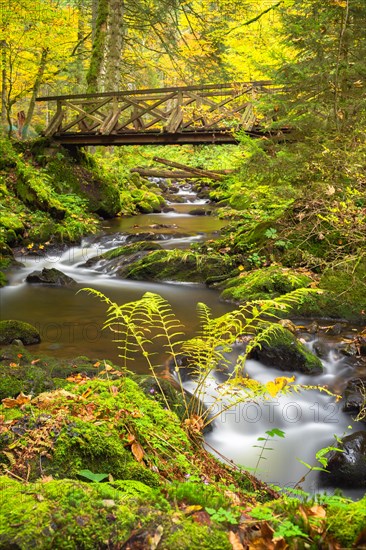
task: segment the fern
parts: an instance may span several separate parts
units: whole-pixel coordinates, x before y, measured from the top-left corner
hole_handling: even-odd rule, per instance
[[[193,338],[186,340],[182,324],[174,314],[169,303],[158,294],[147,292],[138,300],[120,305],[112,301],[101,292],[91,288],[82,289],[107,304],[107,317],[102,328],[111,330],[117,344],[124,369],[127,369],[128,362],[142,355],[154,377],[168,409],[170,408],[157,375],[157,369],[161,366],[153,363],[154,352],[151,347],[154,341],[162,341],[161,346],[170,359],[180,385],[185,407],[185,415],[188,420],[192,416],[199,417],[201,426],[205,426],[224,411],[242,402],[260,397],[267,399],[279,393],[297,392],[301,389],[318,389],[332,393],[324,388],[315,386],[301,386],[292,384],[293,380],[284,377],[276,378],[274,382],[263,384],[244,376],[245,362],[251,351],[265,342],[269,343],[274,333],[279,330],[279,326],[273,322],[277,317],[278,312],[286,311],[312,290],[299,289],[273,300],[254,301],[241,306],[237,309],[217,318],[213,318],[209,306],[198,302],[197,311],[200,323],[198,334]],[[203,399],[207,390],[207,381],[210,375],[217,367],[224,368],[230,364],[225,354],[231,351],[234,343],[244,337],[248,339],[244,353],[240,355],[226,384],[218,387],[218,392],[210,406],[204,408]],[[178,358],[182,355],[186,358],[197,381],[192,397],[188,398],[183,388]]]

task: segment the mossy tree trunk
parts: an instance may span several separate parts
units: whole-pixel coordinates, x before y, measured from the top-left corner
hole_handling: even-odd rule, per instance
[[[122,0],[98,0],[96,8],[96,13],[95,24],[93,28],[93,39],[92,54],[87,78],[88,88],[88,92],[116,91],[120,88],[121,74],[121,59],[123,48],[125,28],[123,19],[124,13],[124,4]]]
[[[107,48],[105,79],[104,87],[106,91],[118,91],[120,87],[121,77],[121,54],[123,50],[124,34],[125,29],[123,20],[124,10],[124,4],[123,0],[109,0],[109,8],[107,24]]]
[[[39,93],[48,59],[49,48],[43,48],[37,72],[32,91],[32,93],[26,116],[24,121],[24,125],[21,132],[21,136],[24,140],[27,136],[29,128],[33,115],[35,107],[36,99]]]
[[[6,49],[7,45],[5,40],[2,40],[0,44],[1,48],[1,121],[2,129],[5,129],[7,117],[6,112],[6,98],[7,94],[6,77]]]
[[[96,17],[93,38],[92,52],[87,77],[88,92],[93,93],[104,90],[102,86],[104,70],[106,50],[107,32],[108,0],[99,0],[96,9]]]

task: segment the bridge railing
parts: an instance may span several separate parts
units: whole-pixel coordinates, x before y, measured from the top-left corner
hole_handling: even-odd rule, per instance
[[[250,82],[137,90],[94,94],[41,97],[36,101],[56,101],[55,113],[44,133],[47,136],[64,136],[72,134],[102,136],[136,133],[167,133],[171,134],[191,132],[212,132],[216,129],[225,129],[232,130],[239,127],[249,132],[256,124],[256,116],[253,104],[260,93],[271,93],[273,85],[270,81]]]

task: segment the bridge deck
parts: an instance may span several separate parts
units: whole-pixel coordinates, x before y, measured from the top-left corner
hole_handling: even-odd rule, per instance
[[[236,133],[240,130],[254,136],[262,135],[254,108],[254,104],[260,93],[273,93],[272,83],[268,80],[258,82],[234,83],[215,85],[176,87],[80,95],[41,97],[37,101],[56,102],[55,113],[44,134],[66,145],[126,145],[212,143],[237,143]]]

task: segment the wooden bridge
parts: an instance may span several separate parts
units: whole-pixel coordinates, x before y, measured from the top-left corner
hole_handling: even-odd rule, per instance
[[[236,134],[240,129],[253,137],[263,135],[257,120],[254,105],[260,94],[273,93],[275,89],[272,82],[267,81],[176,87],[80,95],[40,97],[37,101],[55,102],[54,116],[43,134],[65,145],[130,145],[167,144],[237,143]]]

